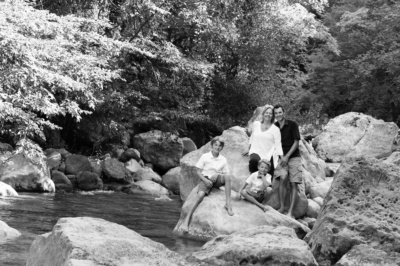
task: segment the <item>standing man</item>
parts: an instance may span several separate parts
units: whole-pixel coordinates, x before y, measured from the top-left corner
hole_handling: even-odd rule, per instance
[[[234,215],[231,202],[231,181],[232,177],[229,173],[227,161],[225,157],[220,154],[220,153],[224,146],[224,140],[220,137],[216,137],[211,140],[211,151],[202,155],[196,165],[197,170],[196,173],[199,179],[201,180],[198,186],[195,203],[191,206],[182,226],[183,232],[188,232],[191,217],[199,204],[201,203],[205,196],[209,194],[213,187],[218,188],[225,185],[226,203],[224,207],[230,216]]]
[[[296,122],[289,120],[285,118],[284,108],[279,104],[274,106],[274,112],[277,122],[274,124],[280,129],[281,135],[281,140],[283,152],[283,156],[281,156],[276,170],[274,176],[280,179],[279,192],[278,190],[280,207],[278,211],[283,214],[286,195],[286,189],[285,185],[288,177],[290,182],[291,191],[290,198],[290,205],[287,216],[294,218],[292,213],[296,198],[296,194],[299,188],[298,186],[302,183],[302,166],[299,148],[298,150],[300,138],[299,128]]]

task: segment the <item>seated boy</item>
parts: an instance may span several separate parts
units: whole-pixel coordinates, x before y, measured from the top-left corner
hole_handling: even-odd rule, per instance
[[[253,203],[262,209],[264,212],[267,211],[267,207],[261,204],[265,199],[271,196],[273,191],[271,187],[271,177],[268,173],[271,167],[271,163],[265,159],[261,159],[258,163],[258,171],[253,173],[248,177],[243,185],[239,191],[239,199],[241,195],[247,200]]]
[[[224,140],[220,137],[216,137],[211,140],[211,144],[212,150],[210,152],[203,154],[199,160],[196,165],[197,169],[196,173],[200,180],[201,180],[198,186],[197,197],[195,202],[189,210],[188,214],[183,222],[182,229],[184,232],[188,232],[190,220],[192,215],[200,203],[203,199],[211,190],[214,187],[218,188],[224,185],[225,187],[226,200],[226,204],[224,207],[231,216],[234,214],[232,210],[231,201],[231,177],[228,173],[228,166],[226,158],[220,154],[220,153],[224,146]]]

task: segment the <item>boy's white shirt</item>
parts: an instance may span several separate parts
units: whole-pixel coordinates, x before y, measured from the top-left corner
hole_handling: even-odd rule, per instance
[[[202,169],[200,173],[204,176],[212,177],[215,173],[222,174],[228,174],[229,172],[227,161],[225,157],[220,154],[219,154],[218,158],[213,156],[211,151],[203,154],[200,158],[196,165],[197,168]]]
[[[253,192],[257,193],[257,192],[265,190],[266,188],[262,179],[263,178],[257,178],[259,173],[258,171],[253,173],[246,179],[246,183],[248,184],[249,188],[250,191]],[[269,184],[271,184],[271,176],[270,174],[266,174],[266,179]]]

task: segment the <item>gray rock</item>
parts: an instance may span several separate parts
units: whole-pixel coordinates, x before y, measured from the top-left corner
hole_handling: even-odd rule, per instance
[[[283,226],[293,228],[298,236],[302,238],[306,233],[310,231],[309,228],[301,224],[295,220],[274,210],[272,207],[267,206],[268,211],[264,212],[257,206],[245,200],[238,200],[237,193],[232,191],[232,206],[234,215],[230,217],[224,207],[225,203],[225,191],[218,189],[212,189],[209,195],[205,197],[203,201],[198,206],[192,217],[188,234],[185,234],[185,237],[204,240],[208,240],[214,237],[222,235],[228,235],[243,230],[244,226],[248,229],[264,225],[273,226]],[[181,216],[173,232],[178,235],[182,235],[183,233],[181,226],[190,208],[195,202],[197,191],[197,186],[189,196],[182,207]]]
[[[394,151],[394,142],[398,132],[398,128],[396,124],[392,122],[385,122],[360,113],[350,112],[332,119],[325,127],[322,133],[313,140],[313,144],[319,157],[326,161],[333,162],[340,162],[347,157],[357,157],[362,156],[380,158],[388,156]]]
[[[15,229],[10,227],[4,222],[0,220],[0,243],[19,237],[22,234],[17,230]]]
[[[219,236],[206,243],[201,250],[192,254],[191,258],[206,265],[279,265],[283,266],[290,265],[307,266],[318,265],[315,260],[306,243],[302,240],[298,239],[293,229],[281,226],[276,227],[264,226],[260,226],[237,232],[227,236]]]
[[[138,134],[134,136],[134,147],[140,152],[141,156],[146,162],[150,162],[156,167],[163,171],[166,171],[179,165],[183,150],[183,144],[181,140],[177,137],[171,134],[162,132],[158,130],[154,130],[149,132]]]
[[[85,171],[81,172],[76,176],[77,180],[77,185],[79,189],[88,191],[93,190],[102,189],[103,187],[103,183],[101,179],[94,173],[88,171]]]
[[[118,160],[114,158],[106,158],[102,163],[102,167],[104,175],[104,176],[107,180],[116,182],[125,183],[130,183],[130,178],[128,177],[128,173],[126,168],[125,167],[124,163],[123,163]]]
[[[52,179],[55,185],[55,187],[57,190],[70,191],[74,189],[73,185],[67,176],[63,173],[59,171],[55,170],[53,171],[52,172]]]
[[[331,188],[324,201],[324,205],[321,210],[312,232],[307,235],[306,240],[310,246],[317,261],[322,264],[327,261],[334,264],[354,246],[361,244],[371,245],[376,249],[382,250],[388,253],[393,252],[398,252],[400,248],[400,220],[398,219],[400,211],[399,197],[400,191],[400,166],[386,164],[372,158],[359,158],[343,162],[333,181]]]
[[[162,176],[162,184],[173,193],[175,194],[179,194],[180,193],[180,189],[179,182],[181,179],[181,169],[180,167],[177,167],[170,169],[166,174]]]
[[[88,265],[95,266],[108,265],[112,266],[123,265],[158,265],[163,266],[186,265],[190,265],[182,256],[168,249],[162,244],[153,241],[121,225],[109,222],[102,219],[86,217],[78,217],[74,218],[60,218],[51,232],[37,236],[30,248],[26,266],[79,266]]]
[[[5,183],[0,181],[0,195],[1,197],[12,196],[18,196],[18,193],[9,185]]]
[[[72,154],[65,159],[65,163],[66,167],[65,168],[65,172],[66,174],[70,174],[77,175],[79,172],[84,171],[91,171],[92,169],[91,165],[87,157],[82,155],[80,155]]]
[[[388,253],[382,250],[376,249],[368,245],[361,244],[355,246],[338,261],[334,266],[396,266],[400,265],[400,254],[396,252],[390,252]]]

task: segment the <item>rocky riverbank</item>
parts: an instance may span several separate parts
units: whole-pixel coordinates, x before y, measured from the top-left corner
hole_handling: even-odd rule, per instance
[[[223,209],[224,191],[216,190],[201,203],[192,217],[192,222],[188,233],[183,235],[180,226],[191,204],[198,182],[193,173],[195,163],[202,154],[210,150],[210,142],[198,149],[185,147],[185,142],[191,142],[172,135],[157,131],[139,134],[135,139],[134,146],[96,159],[70,153],[62,149],[52,149],[43,151],[49,171],[45,171],[32,161],[30,167],[26,167],[27,156],[9,150],[2,152],[0,170],[8,175],[0,176],[0,180],[18,191],[33,191],[46,192],[62,191],[108,189],[133,193],[151,193],[161,197],[171,193],[179,194],[183,202],[181,217],[174,230],[177,235],[190,238],[208,240],[202,251],[177,259],[173,265],[183,265],[205,263],[209,265],[234,265],[254,262],[271,265],[342,265],[354,261],[371,258],[362,254],[370,252],[382,255],[381,260],[371,260],[380,265],[397,265],[400,243],[398,219],[398,179],[399,167],[397,152],[397,126],[357,113],[348,113],[331,120],[312,144],[302,139],[300,145],[304,180],[295,211],[296,220],[276,212],[276,195],[264,203],[270,206],[266,213],[246,201],[237,199],[236,192],[249,173],[247,168],[248,158],[240,156],[247,148],[248,132],[246,128],[234,127],[224,131],[222,135],[227,141],[222,153],[227,159],[233,175],[233,208],[236,215],[229,217]],[[32,247],[47,246],[48,235],[40,237]],[[252,122],[259,118],[260,107],[249,122],[249,129]],[[261,240],[272,245],[261,246],[256,243]],[[45,257],[32,250],[32,257]],[[35,174],[37,178],[28,178],[31,174]],[[189,152],[182,157],[184,149]],[[5,190],[0,184],[0,193]],[[130,261],[134,255],[127,255]],[[24,164],[17,164],[25,159]]]

